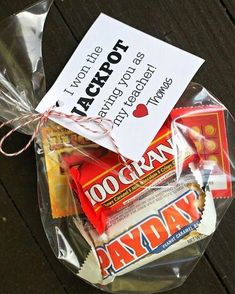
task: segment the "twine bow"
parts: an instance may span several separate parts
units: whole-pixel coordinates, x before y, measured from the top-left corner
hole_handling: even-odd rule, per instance
[[[55,105],[48,110],[43,113],[38,113],[26,115],[9,120],[5,122],[0,125],[0,129],[6,126],[11,124],[18,123],[18,125],[14,128],[4,135],[0,141],[0,153],[6,156],[11,157],[17,156],[27,150],[33,141],[38,135],[40,130],[50,117],[59,118],[64,118],[72,121],[78,124],[84,129],[90,132],[95,134],[104,136],[108,136],[115,150],[118,154],[126,167],[132,171],[130,167],[127,162],[126,158],[122,155],[117,144],[115,140],[111,134],[113,127],[113,122],[109,119],[98,117],[90,117],[70,115],[54,110]],[[28,142],[23,148],[17,151],[12,153],[8,153],[3,150],[3,145],[7,138],[11,136],[15,132],[22,127],[26,126],[36,122],[37,122],[36,126],[33,133]],[[92,122],[98,126],[100,130],[92,129],[84,124]]]

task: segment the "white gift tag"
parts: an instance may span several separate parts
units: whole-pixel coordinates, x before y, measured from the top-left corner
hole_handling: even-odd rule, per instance
[[[122,155],[135,161],[139,160],[163,124],[172,109],[195,74],[204,61],[200,58],[146,34],[101,13],[79,45],[53,86],[48,92],[37,107],[36,110],[41,113],[45,112],[59,100],[61,105],[56,110],[67,114],[82,115],[89,117],[98,116],[112,120],[114,126],[112,135]],[[98,136],[84,129],[74,122],[61,118],[50,118],[55,122],[109,149],[116,151],[108,136]],[[94,123],[91,128],[95,128]]]

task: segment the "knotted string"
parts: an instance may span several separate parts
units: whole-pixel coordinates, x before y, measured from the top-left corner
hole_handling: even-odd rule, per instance
[[[38,113],[26,115],[9,120],[5,122],[0,125],[0,129],[8,125],[16,123],[18,124],[17,126],[4,135],[0,141],[0,153],[6,156],[11,157],[17,156],[27,150],[33,141],[37,136],[39,134],[40,130],[48,120],[50,117],[59,118],[64,118],[72,121],[76,123],[81,127],[86,130],[94,134],[105,136],[108,136],[116,152],[119,156],[126,167],[132,172],[134,172],[128,164],[126,159],[121,153],[117,144],[115,140],[111,134],[113,127],[113,122],[109,119],[98,117],[92,117],[78,116],[67,114],[54,110],[55,105],[48,110],[43,113]],[[36,126],[33,133],[28,142],[23,148],[17,151],[12,153],[8,153],[3,150],[3,145],[7,138],[11,136],[15,132],[19,129],[30,124],[34,123],[37,122]],[[95,123],[101,130],[94,129],[89,128],[85,124],[91,122]]]

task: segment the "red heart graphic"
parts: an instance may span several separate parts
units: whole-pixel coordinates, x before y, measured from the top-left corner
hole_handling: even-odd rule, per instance
[[[137,117],[135,118],[140,118],[148,115],[148,110],[146,106],[147,105],[142,104],[138,104],[136,107],[136,108],[133,112],[133,116]]]

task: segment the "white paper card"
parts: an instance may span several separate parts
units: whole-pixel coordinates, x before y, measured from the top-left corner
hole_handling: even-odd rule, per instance
[[[170,112],[197,71],[202,64],[204,60],[122,23],[102,13],[94,23],[83,39],[53,86],[38,105],[36,111],[43,113],[59,100],[61,106],[55,109],[66,114],[83,115],[89,117],[98,116],[112,120],[114,125],[112,135],[122,155],[135,161],[139,160],[163,124]],[[60,118],[50,118],[55,122],[109,149],[116,151],[108,136],[98,136],[84,129],[74,122]],[[97,128],[92,124],[92,129]]]

